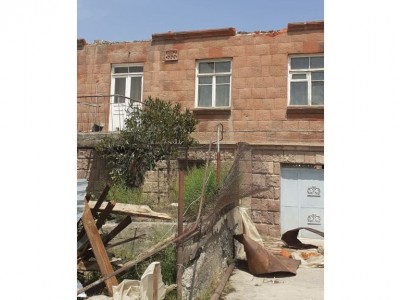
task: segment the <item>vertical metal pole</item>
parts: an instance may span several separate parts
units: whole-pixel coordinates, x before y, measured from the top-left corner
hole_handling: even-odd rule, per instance
[[[97,123],[95,122],[97,122],[98,106],[98,82],[96,82],[96,88],[95,86],[96,92],[95,90],[96,96],[96,104],[95,115],[94,122],[95,126]]]
[[[183,241],[181,240],[177,242],[177,296],[178,300],[182,300],[182,286],[183,264]],[[179,182],[178,205],[178,236],[180,236],[183,232],[183,213],[184,179],[184,172],[181,168],[181,170],[179,170]]]
[[[219,186],[220,182],[220,126],[217,126],[217,186]]]

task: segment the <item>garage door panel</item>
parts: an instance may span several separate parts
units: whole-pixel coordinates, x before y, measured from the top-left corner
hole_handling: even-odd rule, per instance
[[[324,222],[323,216],[324,210],[324,169],[300,168],[293,168],[283,167],[281,170],[282,181],[281,179],[281,233],[293,228],[302,227],[310,227],[322,231]],[[300,237],[319,238],[323,238],[306,230],[301,230],[299,234]]]
[[[281,213],[286,216],[286,222],[282,223],[281,226],[281,232],[283,233],[287,231],[298,227],[299,222],[299,218],[298,207],[283,207]]]
[[[285,189],[281,189],[281,198],[285,199],[285,206],[293,206],[298,207],[299,203],[298,201],[299,201],[298,197],[293,196],[293,193],[297,191],[298,189],[298,173],[295,169],[291,169],[285,168],[286,169],[282,169],[281,174],[282,178],[281,181],[281,185],[285,185]]]

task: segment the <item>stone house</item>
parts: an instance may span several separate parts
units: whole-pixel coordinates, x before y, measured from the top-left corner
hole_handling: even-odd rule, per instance
[[[94,158],[93,143],[99,136],[119,130],[123,126],[124,108],[130,100],[140,101],[149,96],[156,97],[178,103],[191,110],[199,121],[194,137],[204,146],[217,138],[217,128],[222,125],[224,135],[220,145],[222,159],[231,160],[239,142],[247,143],[250,147],[244,172],[244,184],[268,189],[241,200],[241,205],[251,210],[252,217],[262,235],[278,236],[288,229],[302,226],[315,228],[323,231],[324,192],[323,188],[324,144],[324,21],[315,21],[302,23],[289,23],[287,28],[275,31],[239,32],[232,28],[152,34],[151,40],[127,42],[96,41],[89,45],[82,39],[78,40],[77,54],[78,128],[78,178],[95,178],[101,166]],[[157,171],[156,179],[149,189],[154,191],[154,182],[160,183],[160,167]],[[198,159],[201,151],[193,151],[193,159]]]

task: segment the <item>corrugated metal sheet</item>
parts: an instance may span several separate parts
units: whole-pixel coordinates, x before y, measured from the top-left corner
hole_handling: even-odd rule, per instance
[[[88,185],[88,180],[86,179],[78,179],[77,182],[77,222],[81,218],[84,210],[84,199],[86,194],[86,190]]]

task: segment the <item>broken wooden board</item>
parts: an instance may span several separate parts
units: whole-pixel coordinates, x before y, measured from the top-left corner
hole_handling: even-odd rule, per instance
[[[83,213],[82,218],[83,225],[91,246],[92,246],[93,252],[102,274],[104,276],[108,275],[114,272],[110,262],[104,246],[92,215],[87,203],[85,203],[85,208]],[[104,282],[111,297],[113,293],[112,286],[118,285],[118,281],[114,275]]]
[[[120,203],[116,203],[112,211],[114,214],[127,215],[138,217],[157,219],[167,220],[171,220],[172,218],[168,215],[164,213],[160,213],[152,211],[149,206],[145,205],[137,205]],[[108,203],[102,203],[100,207],[99,206],[99,211],[103,211],[106,207]],[[89,207],[92,208],[96,205],[96,201],[89,201]]]

